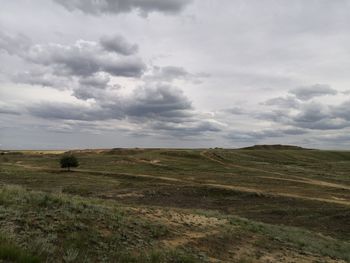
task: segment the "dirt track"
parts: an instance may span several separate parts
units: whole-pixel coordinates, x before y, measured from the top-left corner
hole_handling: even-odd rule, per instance
[[[295,176],[290,176],[286,174],[277,172],[262,170],[264,169],[254,168],[248,167],[234,164],[226,163],[216,159],[212,157],[207,154],[207,151],[203,151],[200,155],[212,161],[220,164],[224,166],[229,168],[230,167],[239,168],[252,171],[256,171],[271,174],[282,176],[283,176],[283,178],[279,177],[265,176],[256,176],[256,177],[275,180],[279,180],[295,182],[308,184],[312,185],[329,187],[343,189],[350,190],[350,186],[342,184],[338,184],[326,182],[324,181],[306,178],[302,178]],[[292,177],[297,179],[295,179],[287,178],[288,177]]]
[[[272,196],[277,196],[307,200],[315,201],[332,203],[341,205],[350,206],[350,201],[336,198],[332,199],[324,198],[311,197],[302,195],[287,193],[282,193],[271,192],[264,190],[259,189],[240,186],[222,184],[210,183],[205,183],[194,180],[181,179],[163,176],[159,176],[143,174],[117,173],[116,172],[100,171],[84,169],[75,169],[71,171],[93,174],[108,176],[125,176],[146,178],[183,183],[188,185],[197,186],[204,186],[221,189],[232,190],[241,192],[254,193],[262,194]],[[14,165],[29,169],[33,169],[47,171],[61,171],[61,169],[50,168],[46,167],[31,166],[24,164],[18,163]],[[329,187],[335,187],[328,185],[325,181],[322,186]],[[279,179],[283,180],[286,178],[279,178],[271,177],[274,179],[279,180]],[[303,181],[303,183],[308,183],[313,184],[312,182]],[[210,158],[210,160],[217,161],[217,160]],[[321,185],[319,184],[313,183],[316,185]]]

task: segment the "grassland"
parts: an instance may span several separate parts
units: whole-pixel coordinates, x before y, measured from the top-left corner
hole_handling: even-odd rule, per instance
[[[80,162],[80,166],[69,172],[61,170],[57,165],[62,151],[37,151],[7,152],[0,157],[0,261],[9,262],[350,262],[350,152],[291,149],[255,148],[236,150],[214,149],[183,150],[171,149],[123,149],[74,151]]]

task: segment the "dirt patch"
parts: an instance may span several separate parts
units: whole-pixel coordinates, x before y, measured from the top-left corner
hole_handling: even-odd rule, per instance
[[[313,179],[303,178],[298,179],[282,178],[266,176],[258,176],[256,177],[267,179],[275,180],[288,181],[301,183],[314,185],[319,186],[335,188],[342,189],[350,190],[350,186],[345,185],[343,184],[339,184],[331,183],[323,181]]]
[[[280,252],[268,253],[264,255],[257,260],[252,262],[273,263],[281,262],[290,263],[297,263],[295,262],[302,263],[318,262],[337,263],[346,263],[345,261],[341,260],[335,260],[328,257],[324,257],[316,256],[311,254],[307,254],[303,253],[304,254],[297,253],[293,251],[282,251]]]
[[[196,242],[196,240],[204,238],[207,236],[213,235],[219,232],[214,230],[213,231],[205,232],[201,232],[189,231],[181,234],[181,236],[176,237],[172,239],[163,240],[163,244],[168,247],[172,248],[176,248],[180,246],[183,246],[191,242]]]
[[[165,211],[160,209],[147,209],[143,208],[139,209],[133,208],[135,210],[140,213],[147,218],[161,222],[167,225],[179,226],[180,225],[187,227],[206,228],[215,228],[227,224],[227,219],[219,219],[215,217],[209,217],[202,215],[187,213],[170,210]]]
[[[137,198],[143,197],[145,196],[141,193],[133,192],[129,193],[119,194],[115,196],[118,198],[128,198],[132,197]]]

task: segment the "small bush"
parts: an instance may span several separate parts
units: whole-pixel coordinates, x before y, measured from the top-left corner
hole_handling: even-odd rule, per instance
[[[70,154],[68,155],[63,155],[60,160],[60,164],[61,168],[67,168],[68,172],[69,171],[71,167],[78,167],[79,165],[79,163],[77,159],[74,155]]]

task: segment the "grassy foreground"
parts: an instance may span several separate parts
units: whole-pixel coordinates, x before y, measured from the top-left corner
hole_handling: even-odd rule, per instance
[[[350,152],[338,152],[307,150],[221,150],[114,149],[97,151],[79,151],[75,153],[81,163],[80,167],[70,172],[62,171],[57,167],[61,152],[10,152],[0,156],[0,260],[7,262],[350,262]]]

